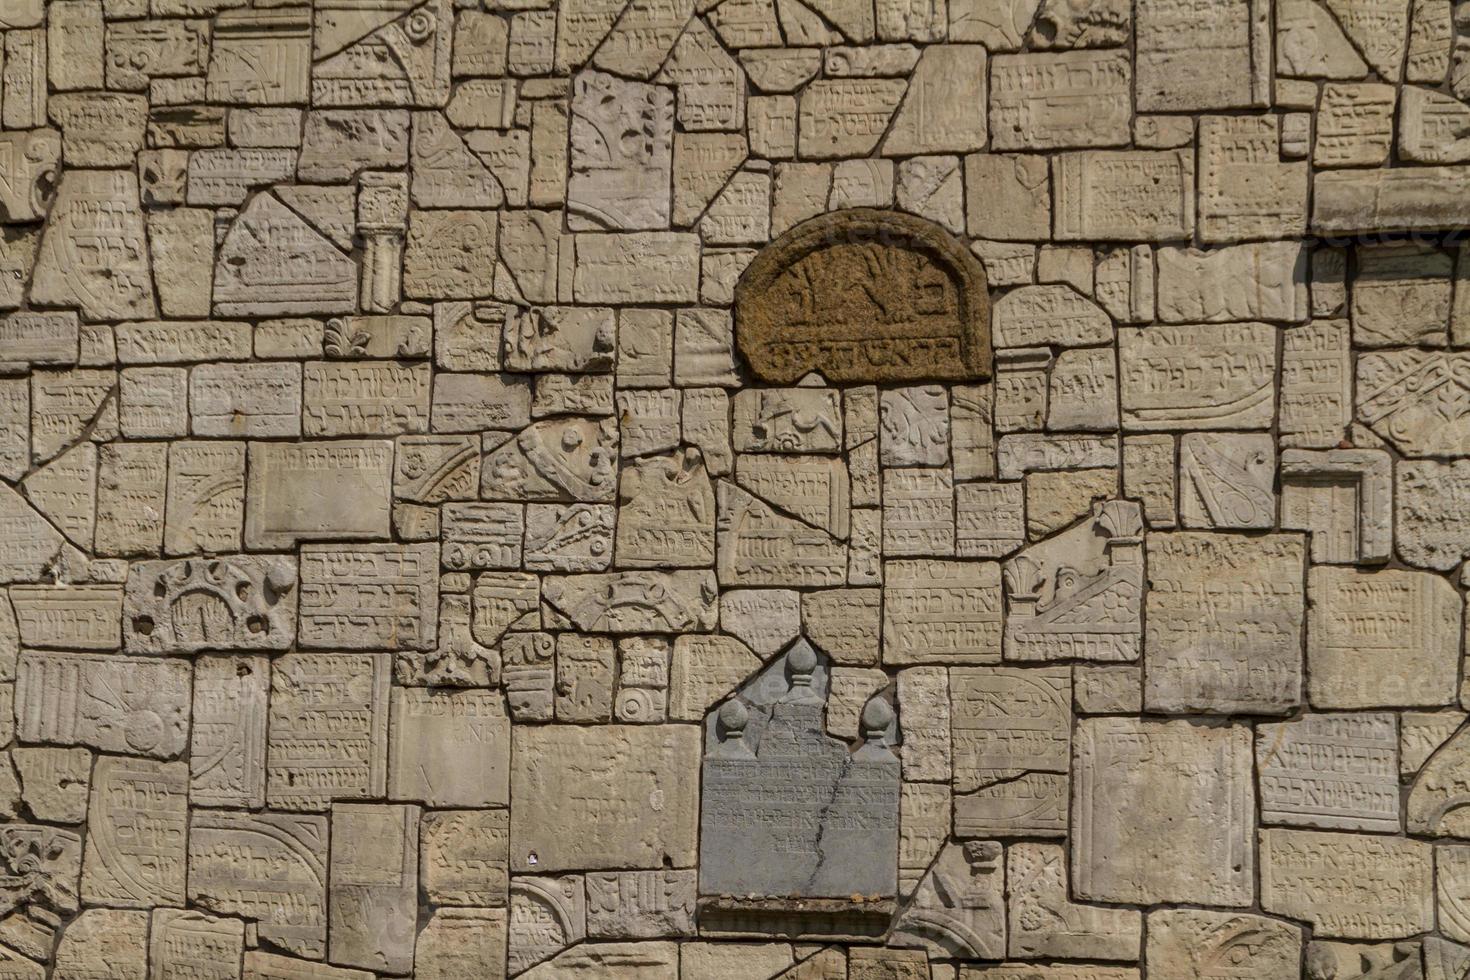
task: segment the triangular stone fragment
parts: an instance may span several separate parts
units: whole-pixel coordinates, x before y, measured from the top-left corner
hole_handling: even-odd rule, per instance
[[[328,314],[353,312],[356,303],[357,271],[353,260],[271,194],[261,194],[236,218],[224,240],[216,267],[214,293],[216,312],[221,315],[267,316],[289,314]]]
[[[313,59],[320,60],[334,55],[412,10],[422,0],[319,0],[315,5],[315,18],[313,40]]]
[[[94,444],[86,442],[74,447],[30,475],[23,482],[22,487],[33,506],[63,532],[71,542],[81,548],[91,550],[95,518],[95,494],[97,470],[97,451]]]
[[[791,45],[828,46],[842,44],[844,40],[841,34],[827,25],[819,14],[797,0],[776,0],[777,11],[782,29]]]
[[[694,0],[632,0],[609,34],[597,49],[593,62],[596,67],[615,74],[646,80],[657,72],[693,15]]]
[[[1277,71],[1286,76],[1309,78],[1353,79],[1366,77],[1369,71],[1366,63],[1328,10],[1315,0],[1282,0],[1278,13],[1277,52]]]
[[[875,35],[874,6],[864,0],[809,0],[808,6],[844,34],[849,42],[857,44],[872,42]]]
[[[69,566],[79,567],[85,562],[80,552],[69,544],[61,533],[14,490],[0,483],[0,527],[5,528],[6,546],[0,553],[0,584],[40,581],[53,569]]]
[[[136,174],[129,170],[75,170],[65,173],[44,230],[31,291],[33,304],[79,308],[86,320],[146,319],[158,316],[150,260]]]
[[[558,6],[558,16],[555,67],[558,72],[573,71],[583,66],[612,29],[626,4],[626,0],[564,0]]]
[[[1397,82],[1401,77],[1403,57],[1407,40],[1409,7],[1405,0],[1325,0],[1326,6],[1335,16],[1347,36],[1366,60],[1386,81]]]
[[[498,208],[504,203],[504,194],[500,183],[450,126],[440,112],[415,112],[412,128],[410,168],[412,176],[411,193],[415,206],[434,208]]]
[[[674,182],[673,220],[674,226],[685,227],[695,222],[747,157],[747,147],[744,135],[737,133],[677,133],[674,140],[673,171]]]
[[[355,210],[356,205],[353,187],[347,186],[287,185],[274,188],[274,193],[287,205],[344,251],[350,251],[353,247],[356,228]]]

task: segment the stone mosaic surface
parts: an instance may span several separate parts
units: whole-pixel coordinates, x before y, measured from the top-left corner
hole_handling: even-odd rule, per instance
[[[1468,980],[1470,957],[1470,688],[1464,669],[1470,564],[1470,55],[1470,0],[0,0],[0,980]]]

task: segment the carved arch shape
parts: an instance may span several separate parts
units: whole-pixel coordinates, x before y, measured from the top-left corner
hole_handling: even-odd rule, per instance
[[[984,380],[992,375],[989,288],[983,265],[962,243],[939,225],[912,215],[876,209],[848,209],[819,216],[796,225],[760,252],[741,277],[735,289],[736,341],[753,374],[762,381],[787,385],[816,370],[832,383]]]

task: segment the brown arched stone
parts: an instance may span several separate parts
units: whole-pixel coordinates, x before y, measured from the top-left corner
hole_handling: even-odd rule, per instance
[[[987,280],[983,266],[961,243],[935,223],[910,215],[873,209],[850,209],[823,215],[798,224],[759,253],[738,282],[735,294],[736,339],[755,377],[770,383],[790,383],[815,370],[834,383],[985,379],[992,367]]]

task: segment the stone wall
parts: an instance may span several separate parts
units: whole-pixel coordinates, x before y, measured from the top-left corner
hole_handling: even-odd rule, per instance
[[[1462,980],[1470,975],[1470,738],[1462,665],[1470,531],[1470,253],[1454,232],[1470,224],[1470,1],[1414,0],[0,0],[0,980],[774,980]]]

